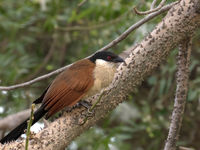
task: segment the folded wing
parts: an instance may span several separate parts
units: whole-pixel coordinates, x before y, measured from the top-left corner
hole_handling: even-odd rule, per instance
[[[93,86],[94,82],[93,72],[95,65],[95,64],[90,62],[90,60],[85,59],[78,62],[70,67],[65,71],[63,72],[58,76],[56,78],[52,83],[49,88],[44,97],[42,104],[47,112],[47,118],[54,114],[60,110],[67,106],[72,106],[82,99],[82,97],[84,97],[88,90]]]

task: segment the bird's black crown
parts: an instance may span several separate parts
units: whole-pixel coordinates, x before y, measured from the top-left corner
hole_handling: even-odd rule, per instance
[[[102,51],[98,52],[91,56],[89,59],[91,61],[92,61],[94,64],[97,59],[101,59],[107,61],[116,63],[120,62],[124,62],[124,60],[122,58],[115,54],[111,52],[107,51]]]

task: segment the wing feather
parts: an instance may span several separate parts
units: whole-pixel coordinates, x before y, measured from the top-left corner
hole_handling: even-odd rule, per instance
[[[81,100],[82,96],[83,98],[87,92],[92,86],[94,83],[93,71],[95,66],[95,64],[86,59],[79,61],[73,65],[56,77],[57,78],[53,81],[44,97],[42,104],[43,105],[45,106],[45,110],[47,110],[47,117],[49,117],[57,112],[67,106],[72,106]]]

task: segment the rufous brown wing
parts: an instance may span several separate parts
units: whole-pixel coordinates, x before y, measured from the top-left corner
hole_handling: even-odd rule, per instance
[[[51,116],[60,110],[67,106],[72,106],[81,100],[81,99],[93,85],[94,83],[94,79],[93,72],[95,65],[95,64],[90,62],[90,60],[86,59],[84,59],[77,62],[59,75],[56,78],[52,83],[44,97],[42,104],[47,111],[47,115],[46,116],[47,118]]]

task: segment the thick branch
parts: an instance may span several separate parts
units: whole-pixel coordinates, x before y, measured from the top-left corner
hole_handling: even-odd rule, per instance
[[[139,85],[144,78],[153,71],[160,62],[165,59],[170,51],[187,36],[193,34],[200,25],[200,14],[196,14],[196,5],[198,5],[196,0],[182,0],[180,4],[173,7],[168,13],[161,23],[159,23],[153,31],[133,50],[131,52],[130,56],[125,60],[126,64],[119,65],[119,69],[113,84],[109,88],[105,90],[105,94],[100,102],[100,105],[96,106],[95,113],[84,125],[78,125],[84,117],[85,119],[84,114],[87,114],[87,110],[83,108],[74,110],[70,113],[66,113],[61,117],[52,123],[46,128],[34,136],[34,137],[29,143],[29,150],[44,149],[55,149],[59,150],[65,148],[73,140],[83,132],[92,126],[98,121],[102,118],[106,116],[107,113],[117,107],[117,105],[125,100],[128,95],[135,87]],[[15,142],[3,145],[0,145],[0,149],[5,149],[16,148],[16,146],[18,150],[24,149],[24,141],[15,141]],[[93,101],[98,100],[93,98]]]
[[[179,47],[179,51],[177,59],[177,70],[178,68],[177,75],[177,85],[175,99],[174,107],[172,115],[172,120],[170,126],[168,137],[166,142],[164,150],[176,150],[176,142],[178,141],[180,129],[181,127],[184,111],[188,89],[189,69],[189,65],[191,53],[191,38],[187,38],[180,43]]]
[[[26,109],[28,110],[24,110],[15,114],[9,115],[9,116],[4,118],[0,120],[0,130],[12,130],[14,128],[26,119],[28,118],[29,115],[30,117],[30,109]]]

